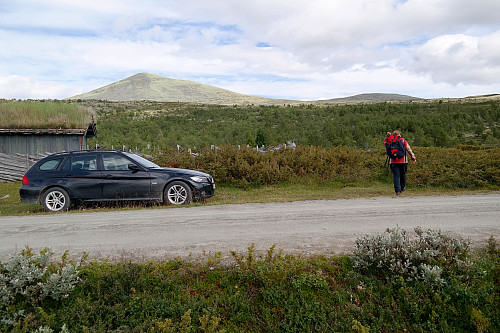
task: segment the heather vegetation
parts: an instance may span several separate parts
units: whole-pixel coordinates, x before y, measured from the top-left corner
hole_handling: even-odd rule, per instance
[[[5,129],[87,129],[93,115],[92,109],[83,106],[79,106],[75,104],[69,104],[58,101],[16,101],[0,100],[0,128]]]
[[[496,332],[500,329],[499,285],[500,250],[492,237],[482,249],[471,249],[468,242],[436,230],[415,229],[415,237],[396,227],[381,235],[359,239],[353,255],[335,256],[316,255],[308,257],[286,254],[274,247],[260,253],[251,245],[246,253],[232,253],[232,260],[223,262],[219,253],[198,261],[176,259],[144,263],[125,261],[117,263],[85,258],[79,263],[70,262],[65,254],[61,262],[47,261],[50,253],[46,250],[37,256],[28,249],[0,265],[0,331],[7,332],[367,332]]]
[[[212,174],[218,183],[244,187],[285,183],[298,183],[311,181],[322,183],[336,182],[345,186],[363,182],[392,182],[389,169],[384,167],[385,149],[365,150],[347,147],[334,147],[326,148],[307,146],[298,146],[295,150],[290,148],[264,153],[260,153],[251,148],[240,148],[230,145],[225,145],[217,149],[204,149],[199,151],[183,152],[176,149],[163,150],[154,160],[163,166],[186,168],[201,170]],[[410,165],[407,177],[409,186],[422,188],[441,187],[452,189],[494,189],[500,187],[500,147],[458,146],[454,148],[426,147],[415,147],[414,151],[418,159],[418,163]]]
[[[230,106],[202,105],[181,103],[80,101],[81,105],[91,106],[98,114],[99,139],[94,142],[107,147],[158,147],[164,148],[178,146],[188,148],[227,144],[238,145],[273,145],[293,140],[296,144],[326,147],[345,146],[353,148],[372,149],[379,147],[386,132],[400,129],[413,146],[428,147],[454,147],[458,145],[479,145],[498,146],[500,141],[500,101],[476,102],[414,102],[337,105],[328,105],[324,106],[316,104],[285,106]]]

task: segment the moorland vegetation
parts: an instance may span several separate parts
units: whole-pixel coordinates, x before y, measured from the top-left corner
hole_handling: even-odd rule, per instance
[[[492,237],[482,249],[472,250],[466,240],[452,237],[440,231],[415,228],[415,236],[396,228],[378,236],[359,238],[354,254],[334,257],[319,255],[308,257],[287,255],[274,247],[259,255],[251,245],[247,254],[233,253],[233,263],[222,263],[218,253],[198,262],[179,259],[143,263],[126,261],[117,263],[83,257],[80,261],[69,260],[67,252],[59,262],[50,261],[50,251],[44,250],[38,255],[28,248],[0,265],[0,331],[13,333],[36,332],[40,333],[65,332],[353,332],[496,332],[500,329],[499,285],[500,249]]]
[[[385,150],[364,150],[343,146],[326,148],[310,146],[299,146],[294,149],[288,148],[265,153],[261,153],[254,149],[245,147],[241,148],[231,145],[224,145],[217,149],[207,149],[196,151],[180,151],[176,149],[163,150],[154,159],[159,165],[200,170],[210,173],[218,183],[245,188],[252,186],[273,185],[283,183],[325,183],[334,182],[348,186],[361,183],[389,183],[393,180],[387,165],[384,168]],[[418,158],[418,163],[411,165],[411,170],[408,174],[408,183],[413,188],[429,188],[438,187],[452,189],[497,189],[500,185],[500,147],[472,146],[458,146],[454,148],[428,147],[415,147],[414,151]]]

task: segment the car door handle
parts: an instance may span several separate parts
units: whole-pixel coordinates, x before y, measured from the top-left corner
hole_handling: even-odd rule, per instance
[[[110,174],[108,174],[104,177],[107,179],[110,179],[114,177]]]

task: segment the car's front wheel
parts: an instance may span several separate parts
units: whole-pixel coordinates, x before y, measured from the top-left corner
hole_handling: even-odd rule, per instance
[[[186,183],[179,181],[175,181],[170,184],[165,188],[164,195],[164,202],[168,205],[181,205],[190,203],[192,200],[192,192],[190,187]]]
[[[70,198],[68,194],[65,190],[61,188],[56,187],[48,190],[44,193],[42,200],[42,204],[46,212],[53,212],[68,211],[70,204]]]

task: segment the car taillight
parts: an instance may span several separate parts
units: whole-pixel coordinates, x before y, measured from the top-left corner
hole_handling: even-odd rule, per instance
[[[29,185],[29,181],[27,177],[26,176],[25,174],[22,179],[22,185]]]

